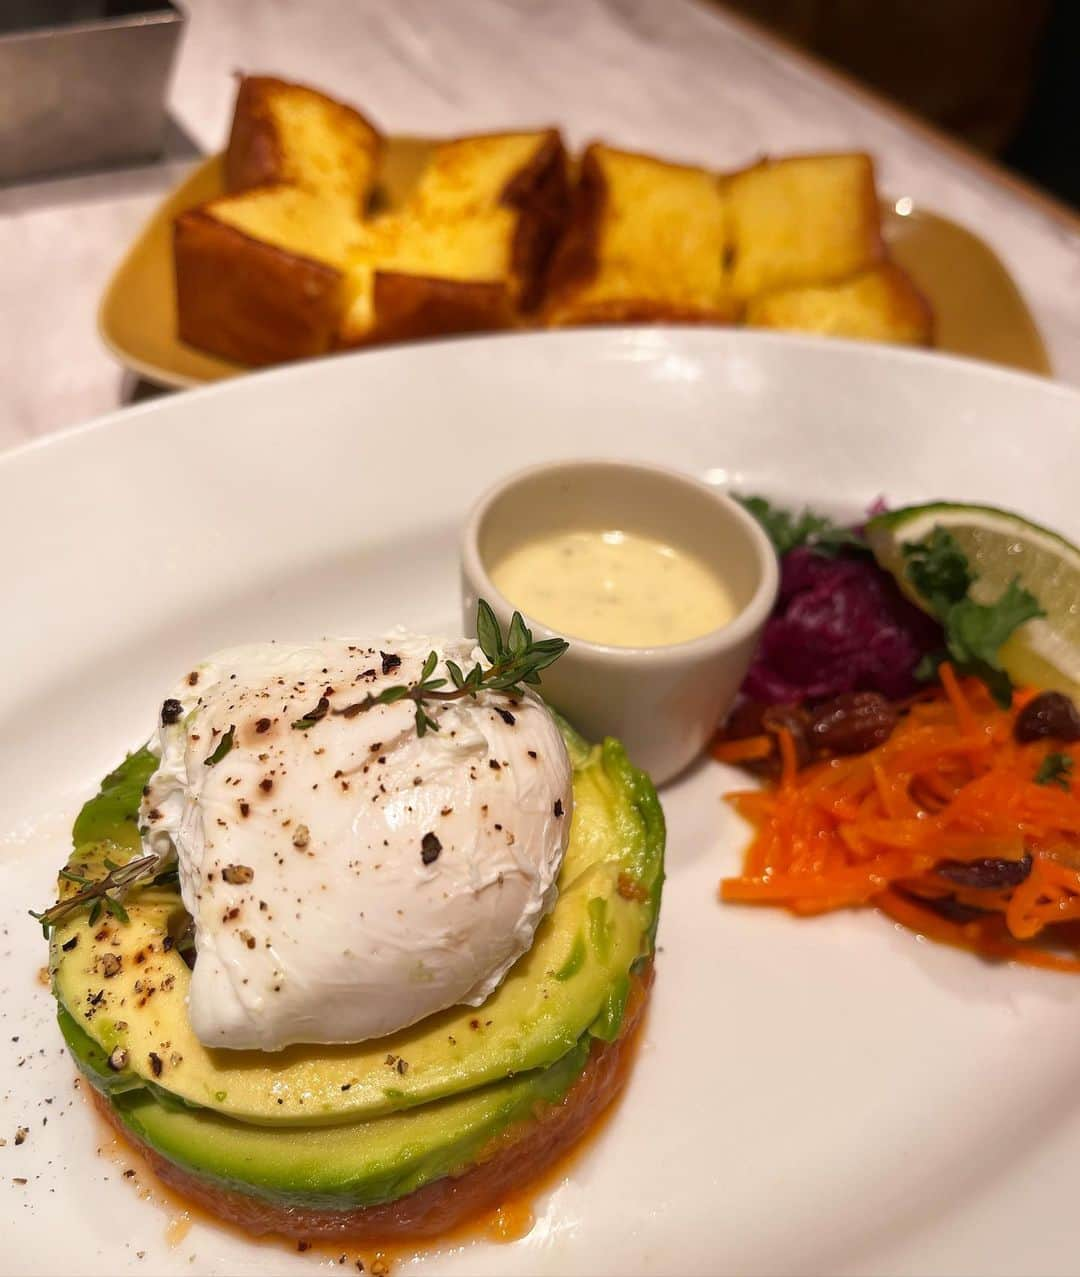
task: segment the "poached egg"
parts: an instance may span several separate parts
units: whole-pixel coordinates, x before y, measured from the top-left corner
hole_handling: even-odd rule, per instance
[[[418,736],[413,701],[405,699],[346,715],[342,710],[391,685],[416,683],[430,650],[438,655],[434,677],[447,677],[447,658],[466,669],[484,657],[470,642],[396,633],[376,644],[335,638],[309,643],[262,643],[221,651],[190,672],[163,705],[151,747],[161,759],[141,802],[141,827],[147,849],[177,857],[183,901],[194,922],[197,957],[190,984],[188,1011],[195,1033],[206,1046],[274,1051],[295,1043],[355,1043],[394,1032],[455,1004],[479,1005],[496,989],[514,962],[530,948],[539,921],[553,908],[572,816],[572,769],[561,734],[543,702],[531,692],[492,692],[424,706],[439,728]]]

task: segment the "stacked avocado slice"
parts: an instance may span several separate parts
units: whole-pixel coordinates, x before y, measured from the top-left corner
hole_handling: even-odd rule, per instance
[[[175,884],[132,889],[125,901],[126,921],[105,913],[91,926],[84,910],[52,929],[50,965],[61,1030],[80,1069],[136,1137],[170,1161],[208,1181],[288,1205],[347,1210],[391,1201],[474,1163],[484,1146],[506,1129],[562,1097],[582,1073],[594,1039],[610,1042],[618,1036],[633,974],[652,954],[663,877],[664,821],[653,787],[613,739],[591,747],[560,721],[574,767],[574,816],[555,909],[539,927],[532,946],[481,1008],[453,1007],[390,1036],[352,1046],[298,1046],[274,1053],[209,1049],[196,1039],[188,1021],[185,998],[191,973],[183,950],[188,918]],[[92,879],[140,852],[136,819],[142,788],[156,761],[140,750],[113,772],[77,819],[68,871]],[[76,888],[62,877],[61,898]]]

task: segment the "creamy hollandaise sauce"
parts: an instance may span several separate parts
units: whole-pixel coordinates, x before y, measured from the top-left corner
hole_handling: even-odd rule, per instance
[[[567,530],[523,542],[491,567],[492,582],[512,604],[557,632],[593,642],[626,647],[670,645],[698,638],[732,621],[737,609],[728,588],[713,569],[692,553],[646,535],[620,530]]]

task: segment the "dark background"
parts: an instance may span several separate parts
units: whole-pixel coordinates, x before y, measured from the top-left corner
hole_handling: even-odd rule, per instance
[[[967,144],[1002,163],[1075,208],[1080,208],[1080,0],[713,0],[748,17],[854,77]]]

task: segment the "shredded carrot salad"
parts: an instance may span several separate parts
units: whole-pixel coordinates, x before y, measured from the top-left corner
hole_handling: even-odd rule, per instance
[[[897,921],[933,939],[965,947],[987,957],[1080,972],[1080,927],[1046,928],[1080,921],[1080,745],[1046,741],[1018,743],[1013,730],[1017,714],[1037,692],[1017,691],[1010,709],[999,709],[979,680],[959,680],[947,665],[941,668],[941,686],[908,706],[888,740],[865,753],[798,767],[791,735],[780,731],[781,775],[769,790],[731,793],[727,798],[756,829],[741,876],[724,880],[719,893],[724,901],[782,906],[801,916],[847,907],[874,905]],[[757,757],[749,741],[719,742],[714,752],[726,762]],[[1064,755],[1073,762],[1055,783],[1035,780],[1050,754]]]

